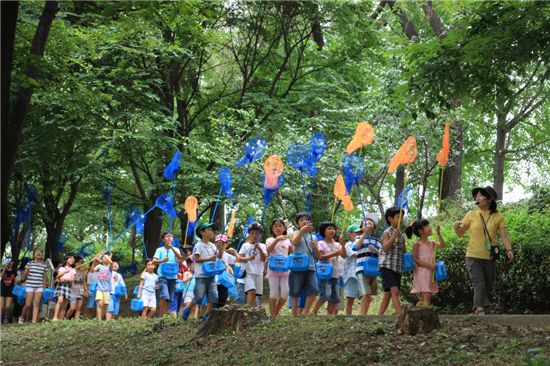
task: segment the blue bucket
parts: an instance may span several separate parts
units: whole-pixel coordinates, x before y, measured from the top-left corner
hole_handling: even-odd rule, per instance
[[[176,276],[179,271],[179,265],[175,262],[163,262],[159,267],[159,269],[163,276],[171,277],[172,276]]]
[[[278,272],[286,272],[289,270],[288,257],[281,255],[277,255],[269,257],[269,268],[271,271]]]
[[[131,310],[136,311],[142,311],[143,309],[143,305],[144,305],[142,300],[140,299],[132,299],[131,304]]]
[[[221,274],[225,269],[223,262],[220,260],[215,260],[213,261],[203,262],[202,267],[203,272],[205,276],[210,277],[212,277]]]
[[[402,272],[409,272],[413,271],[414,267],[414,263],[413,256],[411,253],[407,253],[403,254],[403,263]]]
[[[242,277],[244,274],[244,267],[243,267],[240,265],[236,264],[234,267],[234,277],[237,279],[242,278]]]
[[[218,283],[229,289],[230,288],[235,286],[235,279],[229,272],[225,271],[223,273],[219,275],[218,279]]]
[[[177,280],[176,283],[175,292],[183,292],[184,290],[184,282],[181,280]]]
[[[126,286],[121,285],[117,285],[115,288],[115,296],[120,297],[126,296],[127,294]]]
[[[324,262],[321,262],[317,264],[317,268],[316,270],[318,279],[321,280],[326,280],[331,278],[333,272],[333,268],[332,264]]]
[[[364,274],[369,277],[376,277],[380,276],[380,274],[378,264],[379,264],[378,257],[370,256],[368,256],[366,260],[363,263]]]
[[[26,291],[25,286],[15,285],[12,290],[12,294],[17,297],[25,297]]]
[[[436,263],[434,275],[436,281],[441,282],[439,281],[443,281],[447,279],[447,272],[445,264],[443,261],[437,261]]]
[[[43,299],[47,302],[55,299],[55,290],[52,288],[45,288],[43,292]]]
[[[307,254],[303,253],[299,253],[297,254],[293,254],[288,257],[289,269],[292,271],[305,271],[309,270],[309,257]]]

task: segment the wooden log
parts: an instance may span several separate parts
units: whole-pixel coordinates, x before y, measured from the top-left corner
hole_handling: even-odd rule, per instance
[[[419,333],[427,334],[436,329],[440,329],[441,325],[438,318],[438,315],[434,307],[406,307],[402,309],[397,325],[397,329],[404,334],[411,335],[415,335]]]
[[[238,333],[243,329],[255,325],[260,322],[268,319],[266,312],[263,308],[253,309],[247,307],[243,307],[239,305],[232,304],[211,311],[207,320],[199,330],[196,335],[198,337],[203,337],[214,334],[219,334],[227,330]]]

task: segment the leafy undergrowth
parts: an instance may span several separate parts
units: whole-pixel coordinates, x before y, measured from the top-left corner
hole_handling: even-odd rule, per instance
[[[378,364],[398,365],[483,364],[520,365],[550,365],[550,328],[506,327],[478,322],[475,318],[443,320],[441,329],[428,335],[407,336],[396,334],[394,320],[339,316],[335,318],[326,317],[302,318],[281,317],[268,321],[237,334],[229,334],[198,339],[193,337],[202,323],[198,321],[184,322],[178,319],[164,319],[142,320],[125,318],[112,322],[100,322],[96,320],[64,321],[34,325],[11,325],[2,327],[1,347],[3,364],[12,365],[44,364],[48,365],[69,364],[89,365],[106,364],[129,365],[168,365],[172,364],[209,365],[285,365],[289,364],[312,365],[327,365],[344,364],[355,365]]]

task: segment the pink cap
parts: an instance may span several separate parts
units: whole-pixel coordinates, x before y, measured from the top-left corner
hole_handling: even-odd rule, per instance
[[[225,243],[229,242],[228,241],[228,239],[227,235],[223,234],[220,234],[216,236],[214,241],[217,242],[217,241],[221,241]]]

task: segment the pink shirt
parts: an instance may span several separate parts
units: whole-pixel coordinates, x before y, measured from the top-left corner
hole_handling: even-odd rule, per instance
[[[59,278],[63,281],[69,281],[75,274],[76,276],[76,271],[74,268],[66,266],[59,268],[59,271],[63,273],[63,275]]]
[[[323,240],[321,240],[318,244],[319,251],[324,255],[328,254],[341,249],[341,247],[339,243],[335,241],[331,243],[329,243]],[[338,278],[339,276],[339,262],[338,260],[339,256],[333,256],[329,261],[332,265],[333,267],[332,278]]]
[[[269,254],[269,256],[273,256],[277,255],[288,256],[289,254],[289,250],[292,246],[290,239],[285,239],[287,240],[280,241],[276,244],[274,248]],[[272,276],[278,276],[280,277],[285,276],[289,276],[289,271],[285,272],[279,272],[271,271],[268,266],[267,276],[268,278]],[[266,240],[266,247],[268,247],[274,242],[275,238],[271,237]]]

